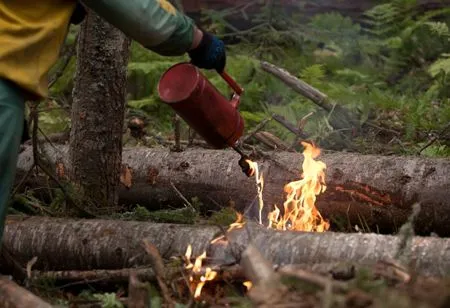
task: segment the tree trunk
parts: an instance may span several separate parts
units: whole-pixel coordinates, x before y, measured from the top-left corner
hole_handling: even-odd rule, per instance
[[[103,20],[90,10],[82,25],[79,37],[77,67],[73,95],[74,99],[72,108],[69,158],[71,167],[70,174],[71,179],[77,186],[81,188],[81,192],[87,200],[93,199],[98,207],[106,207],[111,208],[118,204],[118,189],[122,148],[122,134],[125,110],[127,65],[129,53],[130,40],[121,32]]]
[[[235,229],[226,235],[232,245],[226,245],[222,240],[211,244],[212,240],[223,234],[216,226],[202,226],[163,224],[130,221],[58,219],[31,217],[22,221],[9,219],[4,232],[4,244],[20,264],[26,264],[32,257],[37,256],[33,269],[59,270],[114,269],[152,264],[150,258],[143,248],[143,239],[147,240],[156,247],[164,259],[185,255],[188,244],[192,245],[193,253],[195,257],[206,251],[209,264],[214,265],[232,264],[238,261],[246,247],[251,243],[262,252],[265,258],[276,264],[311,264],[318,263],[351,262],[362,265],[372,265],[382,259],[394,259],[403,242],[401,237],[375,234],[352,234],[328,232],[320,233],[310,232],[274,231],[248,222],[245,228]],[[446,276],[450,271],[450,239],[443,239],[432,237],[409,237],[410,243],[402,253],[414,257],[413,268],[422,275]]]
[[[332,230],[353,229],[355,225],[381,233],[389,233],[397,231],[407,220],[415,203],[420,203],[421,211],[415,221],[415,231],[422,235],[434,232],[442,236],[450,236],[450,160],[415,157],[364,155],[345,153],[321,154],[317,159],[326,163],[326,192],[317,196],[318,209],[325,218],[331,220]],[[233,204],[237,210],[255,219],[258,212],[255,178],[246,178],[238,165],[239,155],[230,150],[204,150],[192,149],[177,153],[163,149],[129,148],[123,151],[123,164],[128,166],[131,176],[130,187],[121,186],[119,203],[131,205],[139,204],[150,209],[159,209],[165,206],[176,206],[183,207],[185,202],[175,191],[172,184],[189,200],[194,197],[199,197],[205,211],[216,210]],[[284,185],[291,181],[300,179],[303,157],[300,153],[281,152],[271,154],[271,158],[257,160],[264,175],[264,187],[263,196],[265,207],[264,218],[274,205],[282,206],[285,195],[283,191]],[[32,166],[32,149],[28,148],[19,157],[19,166],[18,178]],[[67,163],[66,155],[67,147],[59,146],[55,149],[49,146],[45,148],[51,160]]]

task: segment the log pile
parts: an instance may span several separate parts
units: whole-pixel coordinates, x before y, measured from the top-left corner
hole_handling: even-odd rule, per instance
[[[340,225],[352,230],[355,225],[375,232],[388,233],[395,232],[406,222],[414,204],[419,203],[421,210],[414,223],[416,232],[420,235],[426,235],[432,232],[442,236],[450,236],[450,176],[450,161],[446,159],[435,159],[415,157],[365,155],[345,153],[325,153],[316,158],[327,164],[326,177],[327,190],[318,196],[317,205],[322,215],[331,221],[332,228]],[[150,209],[159,209],[166,206],[184,206],[185,201],[175,192],[174,187],[188,200],[196,196],[206,206],[205,210],[216,210],[233,204],[236,210],[243,213],[248,217],[255,217],[257,213],[256,183],[244,175],[238,165],[239,156],[234,151],[191,149],[178,153],[164,149],[128,148],[123,151],[123,162],[128,180],[122,188],[120,194],[120,203],[131,205],[139,204]],[[264,177],[264,186],[265,218],[268,211],[272,211],[275,204],[282,205],[285,197],[283,190],[284,185],[291,181],[300,179],[303,156],[299,153],[285,152],[274,152],[256,160],[260,166]],[[58,170],[67,169],[67,146],[46,146],[46,154],[54,164],[58,163]],[[32,148],[27,148],[20,156],[18,164],[18,182],[32,165]],[[39,185],[39,177],[30,178],[28,184],[35,187]]]
[[[227,234],[227,242],[223,241],[210,242],[222,234],[219,228],[212,226],[202,226],[163,224],[130,221],[58,219],[34,217],[23,219],[9,219],[5,229],[4,244],[19,263],[25,264],[34,257],[38,257],[33,270],[71,270],[116,269],[138,267],[152,264],[152,259],[142,248],[142,241],[147,240],[154,245],[163,259],[184,255],[189,244],[192,245],[193,255],[197,256],[206,251],[212,265],[234,264],[239,263],[242,254],[250,244],[254,245],[268,261],[278,265],[350,262],[362,265],[372,265],[382,259],[395,259],[399,251],[410,259],[413,270],[425,276],[446,276],[450,271],[450,239],[445,239],[430,237],[412,237],[407,239],[409,244],[403,248],[403,239],[399,237],[373,234],[349,234],[329,232],[322,233],[308,232],[274,231],[252,223],[247,223],[244,228],[233,230]]]

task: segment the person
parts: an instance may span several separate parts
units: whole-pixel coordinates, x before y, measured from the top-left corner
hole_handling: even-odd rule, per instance
[[[59,51],[65,39],[70,23],[74,20],[81,21],[80,12],[91,10],[144,47],[163,56],[177,56],[187,54],[192,64],[200,68],[222,71],[226,63],[225,43],[212,34],[200,29],[191,18],[182,13],[166,0],[83,0],[81,4],[74,0],[42,0],[35,2],[24,0],[0,0],[0,241],[3,234],[5,219],[16,170],[20,145],[23,135],[25,100],[36,100],[46,98],[48,94],[47,74],[58,58]]]

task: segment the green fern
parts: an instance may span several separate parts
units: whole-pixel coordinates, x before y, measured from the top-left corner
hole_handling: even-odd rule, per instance
[[[314,64],[303,69],[300,74],[300,77],[306,82],[314,85],[322,81],[326,74],[325,72],[324,65],[322,64]]]
[[[440,73],[444,72],[446,74],[450,74],[450,57],[446,58],[442,57],[444,58],[439,59],[432,64],[430,66],[428,69],[429,74],[433,77],[435,77]]]
[[[440,37],[450,37],[450,32],[449,28],[447,24],[443,22],[425,22],[424,25],[428,26],[432,33],[433,33]]]

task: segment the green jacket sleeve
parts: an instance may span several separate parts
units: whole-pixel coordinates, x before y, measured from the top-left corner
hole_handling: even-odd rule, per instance
[[[167,0],[82,0],[84,4],[127,35],[149,49],[162,55],[169,56],[173,56],[182,55],[190,49],[193,39],[194,22],[190,18],[176,10]]]

